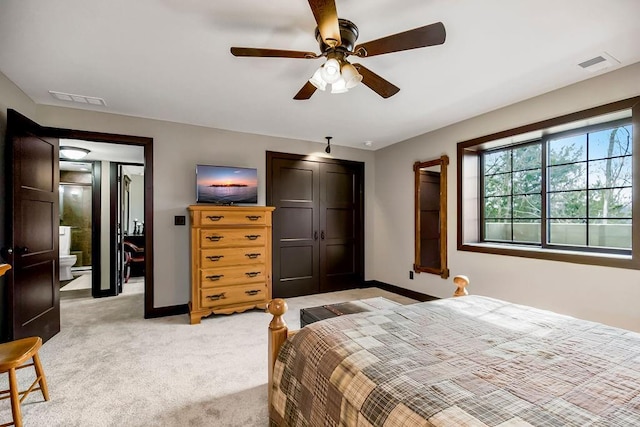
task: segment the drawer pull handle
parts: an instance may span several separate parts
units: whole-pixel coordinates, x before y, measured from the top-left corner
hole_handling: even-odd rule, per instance
[[[246,256],[250,259],[255,259],[257,258],[262,254],[258,253],[249,253],[244,255]]]
[[[224,275],[208,275],[210,276],[206,276],[206,278],[212,281],[217,281],[224,277]]]
[[[261,273],[259,272],[247,272],[245,273],[248,277],[253,278],[259,275]]]
[[[255,240],[259,238],[260,237],[262,236],[258,235],[245,235],[246,238],[250,240]]]
[[[225,293],[221,293],[221,294],[210,295],[206,297],[208,299],[212,301],[216,301],[222,299],[226,299]]]
[[[223,216],[211,216],[209,215],[205,217],[212,221],[219,221],[225,217]]]
[[[224,236],[214,235],[210,236],[206,236],[206,239],[213,242],[217,242],[221,240]]]
[[[212,256],[206,256],[207,259],[213,262],[219,261],[222,257],[223,258],[225,257],[221,255],[214,255]]]
[[[250,296],[254,296],[260,293],[262,291],[258,290],[249,290],[244,292],[246,293],[246,294]]]
[[[247,215],[246,218],[251,221],[256,221],[260,219],[262,217],[258,215]]]

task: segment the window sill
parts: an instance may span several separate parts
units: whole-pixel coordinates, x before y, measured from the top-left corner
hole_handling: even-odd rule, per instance
[[[640,269],[640,264],[639,260],[634,260],[631,255],[623,255],[573,251],[546,249],[535,247],[512,245],[504,245],[489,243],[464,243],[458,246],[458,250],[464,251],[530,258],[581,264],[597,265],[617,268],[634,269]]]

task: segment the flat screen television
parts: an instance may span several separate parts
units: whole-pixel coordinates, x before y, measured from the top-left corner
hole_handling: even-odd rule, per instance
[[[257,169],[237,167],[206,165],[196,165],[196,201],[199,203],[210,203],[223,205],[240,204],[257,204],[258,186]]]

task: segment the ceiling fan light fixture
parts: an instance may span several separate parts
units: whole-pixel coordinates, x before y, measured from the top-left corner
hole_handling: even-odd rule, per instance
[[[318,89],[322,91],[326,90],[327,83],[322,79],[321,74],[321,68],[318,68],[314,73],[312,77],[309,80],[310,83]]]
[[[332,84],[338,80],[341,76],[340,71],[340,63],[334,58],[329,58],[326,62],[321,69],[321,75],[323,80],[327,83]]]
[[[342,67],[341,71],[343,79],[345,80],[346,89],[350,89],[356,86],[361,82],[363,77],[359,74],[357,70],[353,65],[349,63],[345,63]]]
[[[78,160],[83,158],[87,156],[90,152],[90,150],[78,147],[65,146],[61,146],[59,150],[60,157],[73,160]]]
[[[333,94],[340,93],[344,93],[348,91],[347,85],[345,79],[341,77],[339,79],[332,84],[331,93]]]

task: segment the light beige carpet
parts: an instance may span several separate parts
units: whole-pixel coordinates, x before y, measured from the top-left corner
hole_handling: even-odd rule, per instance
[[[45,403],[39,392],[33,392],[22,405],[24,426],[244,426],[267,426],[267,326],[271,317],[258,309],[240,314],[214,316],[204,319],[200,325],[188,325],[188,314],[149,320],[143,319],[143,282],[125,284],[125,292],[118,297],[95,299],[89,297],[61,300],[61,332],[44,345],[40,352],[49,385],[51,401]],[[288,299],[289,311],[285,318],[292,329],[299,328],[299,308],[380,296],[403,303],[410,303],[415,301],[375,288],[369,288]],[[10,421],[11,415],[8,399],[0,402],[0,424]],[[29,368],[19,371],[19,379],[25,388],[33,371]],[[7,389],[7,377],[5,373],[0,380],[0,389]]]

